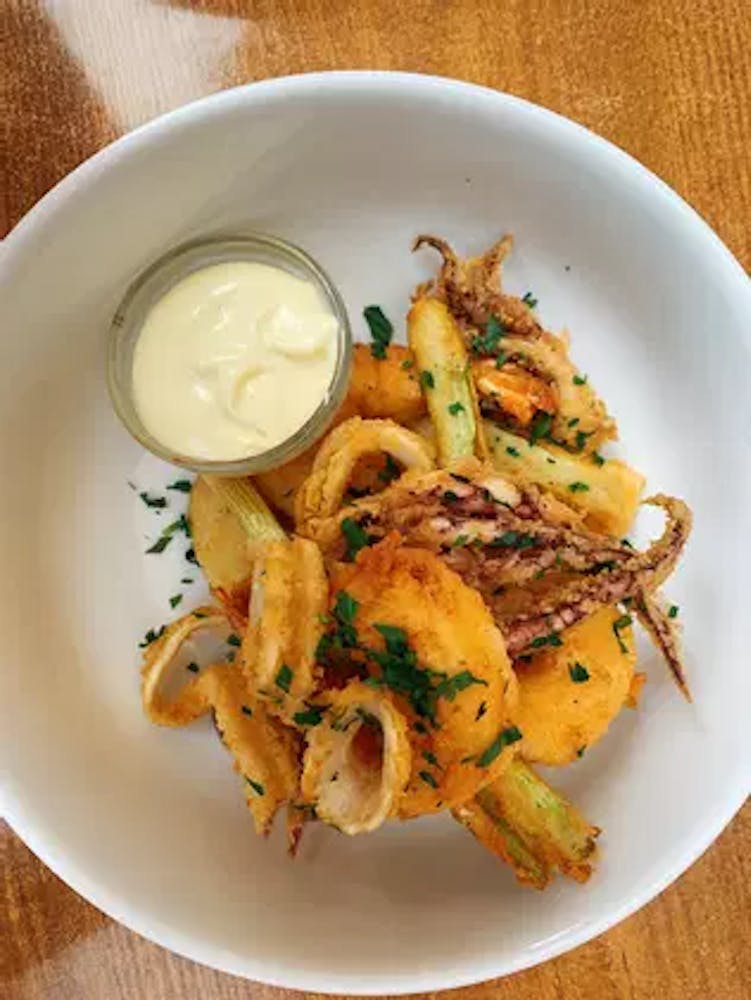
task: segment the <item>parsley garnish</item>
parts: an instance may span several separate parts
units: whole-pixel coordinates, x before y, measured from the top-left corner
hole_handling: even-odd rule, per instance
[[[442,498],[444,503],[455,503],[460,499],[458,495],[454,491],[448,490],[444,492]]]
[[[158,639],[164,634],[166,626],[162,625],[158,630],[149,629],[145,635],[143,641],[139,644],[139,648],[144,648],[146,647]]]
[[[228,636],[226,640],[226,643],[231,646],[237,647],[241,646],[242,641],[239,636],[233,633]]]
[[[515,457],[519,457],[520,453],[517,448],[511,446],[507,446],[506,451],[510,456]]]
[[[534,309],[538,303],[538,299],[534,297],[531,291],[527,291],[522,298],[522,300],[530,309]]]
[[[402,370],[410,370],[414,365],[414,359],[405,359],[400,366]]]
[[[551,415],[542,411],[538,411],[533,420],[530,429],[530,445],[535,445],[538,441],[549,437],[550,432],[552,425],[552,419]]]
[[[471,349],[474,354],[490,355],[494,354],[499,346],[499,342],[506,332],[504,326],[495,316],[490,316],[486,324],[484,334],[475,335],[471,344]]]
[[[632,624],[632,619],[630,615],[624,614],[617,619],[613,624],[612,628],[620,649],[621,653],[627,653],[628,649],[619,632]]]
[[[427,784],[434,789],[438,789],[438,783],[434,777],[430,772],[424,770],[419,772],[419,777]]]
[[[243,705],[241,708],[242,713],[248,716],[252,716],[253,715],[253,711],[252,710],[249,706]]]
[[[579,684],[588,681],[590,677],[588,670],[580,662],[576,661],[575,663],[569,666],[569,674],[572,682]]]
[[[163,552],[172,540],[172,535],[163,534],[153,545],[146,550],[146,554],[159,554]]]
[[[323,707],[310,706],[304,711],[298,712],[293,715],[293,720],[296,725],[313,727],[321,723],[324,711]]]
[[[466,534],[460,534],[454,538],[451,544],[451,548],[457,548],[465,546],[470,540],[470,536]]]
[[[554,632],[551,632],[542,636],[538,636],[529,643],[530,648],[541,648],[546,646],[557,647],[562,645],[562,641],[558,633]]]
[[[504,748],[522,739],[522,733],[517,727],[512,725],[501,730],[497,737],[486,749],[476,761],[476,766],[480,768],[488,767],[499,755]]]
[[[593,452],[591,456],[593,460],[597,466],[601,466],[605,464],[606,459],[597,452]]]
[[[487,703],[484,701],[482,701],[478,708],[477,712],[475,716],[475,722],[479,721],[487,712]]]
[[[587,380],[587,375],[582,376],[582,375],[577,374],[573,376],[572,381],[574,385],[580,386],[586,384]]]
[[[424,389],[428,388],[433,389],[435,385],[434,377],[431,371],[427,370],[422,370],[419,378],[421,387]]]
[[[396,479],[400,477],[402,471],[399,465],[390,454],[386,454],[384,468],[378,472],[378,480],[387,485]]]
[[[353,519],[348,517],[343,519],[340,525],[341,531],[346,543],[346,553],[345,557],[347,561],[353,561],[358,552],[363,548],[370,546],[376,539],[365,531],[358,522]]]
[[[474,685],[488,686],[487,681],[475,677],[469,670],[464,670],[454,675],[447,677],[438,684],[436,688],[436,696],[445,698],[449,701],[453,701],[457,694]]]
[[[590,487],[587,483],[578,481],[571,483],[568,487],[569,491],[574,492],[582,492],[589,491]]]
[[[163,509],[167,507],[168,503],[166,497],[156,496],[152,497],[145,491],[139,493],[140,498],[148,508]]]
[[[679,607],[676,605],[671,605],[668,611],[668,618],[672,619],[676,618],[679,612]]]
[[[188,585],[192,584],[194,582],[193,578],[182,577],[180,582],[183,584]]]
[[[259,796],[265,796],[265,791],[264,786],[260,783],[246,776],[245,780],[251,787]]]
[[[372,340],[371,351],[373,357],[379,360],[386,358],[386,350],[391,341],[393,334],[393,326],[378,305],[371,305],[364,308],[363,315],[369,327]]]
[[[448,411],[451,415],[455,416],[462,412],[465,412],[465,408],[463,404],[459,401],[455,401],[448,405]]]
[[[283,663],[275,679],[275,685],[286,693],[289,693],[290,684],[293,678],[293,673],[290,667],[286,664]]]
[[[188,562],[194,565],[199,565],[198,561],[195,554],[194,548],[190,546],[190,548],[186,550],[185,557]]]
[[[192,487],[191,481],[186,479],[177,480],[166,487],[167,489],[185,493],[189,493]]]
[[[430,751],[422,751],[422,757],[430,764],[437,767],[439,766],[438,761],[434,753]]]
[[[581,758],[583,756],[586,749],[586,745],[583,745],[576,750],[576,754],[577,758]]]
[[[186,669],[194,673],[198,673],[200,669],[197,663],[192,661],[186,665]]]
[[[495,369],[501,369],[507,359],[506,351],[501,350],[496,354],[495,365]]]
[[[169,602],[172,609],[176,608],[183,600],[183,594],[177,594],[169,598]]]
[[[523,533],[513,530],[509,530],[498,536],[495,536],[489,544],[491,547],[510,548],[522,549],[531,547],[537,544],[535,536]]]

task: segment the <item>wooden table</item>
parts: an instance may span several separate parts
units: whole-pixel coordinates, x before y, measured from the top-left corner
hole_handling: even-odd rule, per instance
[[[518,94],[568,115],[628,150],[672,185],[708,220],[747,268],[751,265],[751,99],[751,18],[744,0],[508,0],[410,0],[99,0],[2,0],[0,7],[0,72],[5,130],[1,227],[5,233],[48,188],[98,148],[146,119],[199,96],[236,83],[293,72],[337,68],[383,68],[431,72],[468,79]],[[543,966],[507,979],[462,991],[462,999],[631,1000],[736,1000],[751,996],[751,807],[747,805],[719,840],[681,880],[645,909],[601,938]],[[280,997],[286,992],[245,983],[174,957],[116,925],[74,894],[41,865],[10,831],[0,823],[2,890],[0,905],[0,997],[85,1000]]]

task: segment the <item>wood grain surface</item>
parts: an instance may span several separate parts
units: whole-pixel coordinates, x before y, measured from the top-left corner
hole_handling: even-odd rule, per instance
[[[477,3],[465,0],[143,0],[0,0],[1,230],[3,234],[63,175],[119,134],[172,107],[232,84],[286,73],[337,68],[380,68],[440,73],[482,83],[526,97],[577,120],[629,151],[673,186],[708,220],[748,270],[751,265],[751,15],[745,0],[517,0]],[[541,967],[455,994],[463,1000],[622,1000],[739,1000],[751,997],[751,808],[748,804],[719,840],[695,866],[651,905],[601,938]],[[63,885],[0,822],[0,999],[5,1000],[250,998],[281,1000],[286,992],[233,979],[176,958],[113,923]]]

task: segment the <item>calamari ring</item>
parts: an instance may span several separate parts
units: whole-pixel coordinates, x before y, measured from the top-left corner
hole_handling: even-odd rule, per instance
[[[324,628],[323,621],[328,605],[329,588],[319,546],[307,539],[295,537],[290,540],[267,543],[260,552],[254,567],[248,625],[241,649],[242,668],[248,685],[255,696],[267,702],[271,711],[291,724],[295,713],[303,708],[303,701],[315,692],[319,675],[314,655]]]
[[[142,697],[145,713],[156,724],[175,727],[184,726],[213,710],[215,725],[222,742],[233,758],[234,768],[245,780],[244,795],[259,835],[267,833],[277,811],[282,804],[296,800],[299,784],[299,736],[270,714],[264,705],[253,701],[242,673],[235,664],[223,663],[207,667],[189,681],[172,701],[166,702],[158,693],[159,683],[185,639],[199,628],[227,627],[227,620],[212,607],[200,609],[172,624],[145,654],[142,672]],[[299,832],[288,830],[290,849],[294,850],[299,839]]]
[[[350,835],[372,831],[393,815],[410,775],[412,756],[405,718],[384,692],[376,690],[356,680],[333,694],[326,720],[311,730],[304,756],[301,790],[304,799],[314,806],[320,819]]]
[[[332,516],[341,505],[349,482],[359,460],[365,456],[384,451],[405,468],[425,472],[435,467],[432,445],[419,435],[390,420],[366,420],[354,417],[338,426],[330,433],[321,446],[314,462],[312,471],[299,490],[295,503],[296,522],[299,527],[311,518],[320,518]]]
[[[168,701],[159,693],[159,686],[165,674],[185,642],[194,632],[209,629],[228,629],[228,620],[224,613],[214,606],[200,607],[170,624],[161,636],[149,645],[144,652],[141,670],[141,694],[144,711],[148,718],[157,725],[181,727],[186,725],[207,712],[210,706],[206,698],[205,673],[192,679],[182,690],[176,699]]]

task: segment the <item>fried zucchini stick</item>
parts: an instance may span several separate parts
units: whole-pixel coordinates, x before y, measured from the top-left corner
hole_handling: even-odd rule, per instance
[[[466,347],[459,328],[445,304],[435,299],[421,298],[414,303],[407,317],[408,341],[414,355],[419,376],[436,434],[439,463],[447,468],[458,459],[474,455],[484,459],[488,454]]]

